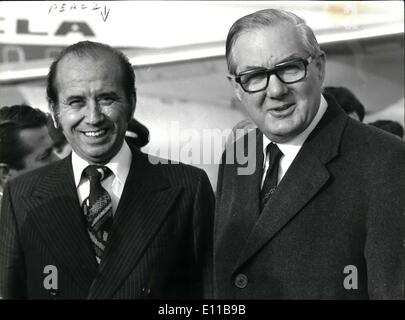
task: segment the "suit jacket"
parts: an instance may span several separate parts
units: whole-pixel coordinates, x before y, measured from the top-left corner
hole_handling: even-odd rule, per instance
[[[256,171],[250,175],[238,175],[238,170],[247,164],[238,164],[233,156],[227,158],[235,160],[235,164],[222,163],[219,168],[214,233],[214,260],[215,298],[235,299],[404,299],[404,256],[403,252],[405,193],[404,161],[405,157],[404,144],[393,136],[347,117],[334,100],[327,96],[328,108],[320,122],[305,142],[261,214],[259,210],[259,196],[263,162],[262,135],[258,130],[253,130],[237,141],[223,154],[223,163],[229,151],[242,150],[247,154],[247,140],[257,137],[256,151],[249,158],[256,163]]]
[[[133,159],[127,180],[118,206],[104,256],[99,266],[96,262],[77,195],[71,164],[71,157],[34,171],[10,181],[5,189],[0,218],[0,295],[5,298],[66,299],[197,298],[209,296],[212,289],[212,236],[214,195],[208,178],[204,171],[184,164],[151,164],[147,155],[133,148]],[[48,290],[51,273],[46,265],[57,270],[57,288]]]

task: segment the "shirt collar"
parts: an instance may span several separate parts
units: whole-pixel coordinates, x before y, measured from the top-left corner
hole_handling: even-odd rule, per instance
[[[115,177],[121,185],[124,185],[129,172],[130,166],[132,159],[132,154],[130,149],[125,140],[120,150],[106,165],[113,173]],[[89,165],[90,165],[87,161],[83,159],[72,150],[72,164],[75,182],[76,187],[78,187],[80,183],[83,170]]]
[[[295,157],[306,140],[310,134],[312,132],[323,116],[328,106],[326,101],[321,94],[320,105],[316,114],[309,126],[305,130],[295,137],[289,141],[285,143],[277,143],[277,145],[282,152],[286,156],[291,156]],[[263,133],[263,150],[265,156],[266,154],[266,147],[271,142]]]

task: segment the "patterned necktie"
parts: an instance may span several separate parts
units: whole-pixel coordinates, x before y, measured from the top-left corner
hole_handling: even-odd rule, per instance
[[[281,151],[275,143],[270,143],[266,148],[266,153],[268,156],[269,162],[269,166],[265,178],[262,189],[260,193],[260,211],[262,211],[264,207],[267,202],[272,196],[275,191],[277,186],[278,172],[278,167],[279,161],[282,155]]]
[[[95,251],[98,263],[102,259],[103,253],[108,239],[108,235],[112,222],[112,205],[111,198],[107,191],[101,186],[101,181],[107,177],[112,173],[110,169],[102,166],[90,165],[83,171],[83,175],[89,179],[90,185],[90,194],[83,202],[82,207],[87,223],[88,232]]]

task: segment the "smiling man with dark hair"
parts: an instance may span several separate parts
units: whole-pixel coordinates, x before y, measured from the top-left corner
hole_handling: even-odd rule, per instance
[[[5,188],[0,223],[0,295],[5,298],[72,299],[202,298],[211,295],[212,229],[214,197],[208,177],[204,171],[184,164],[151,165],[150,157],[127,143],[124,138],[135,110],[136,98],[133,69],[127,58],[120,52],[104,44],[86,41],[67,47],[51,66],[48,81],[48,98],[55,126],[61,128],[73,151],[71,156],[10,182]]]

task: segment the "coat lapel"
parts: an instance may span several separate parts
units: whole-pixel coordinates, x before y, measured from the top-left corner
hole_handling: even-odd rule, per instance
[[[263,142],[262,135],[258,129],[252,130],[241,139],[238,140],[235,145],[235,150],[227,150],[227,152],[232,154],[233,163],[224,165],[226,168],[232,171],[225,174],[232,177],[232,181],[223,187],[225,191],[221,203],[217,203],[217,211],[222,212],[217,217],[217,224],[223,226],[223,230],[215,230],[218,235],[216,252],[221,252],[221,260],[226,261],[226,265],[231,265],[235,264],[240,253],[240,249],[244,246],[253,227],[260,213],[259,206],[259,199],[261,180],[263,169]],[[252,166],[252,164],[241,163],[238,157],[240,150],[244,150],[244,155],[248,157],[248,161],[254,161],[254,172],[249,174],[240,174],[240,170]],[[253,150],[248,150],[251,145],[255,146]]]
[[[88,299],[105,299],[110,298],[128,276],[144,253],[161,226],[172,205],[181,191],[181,187],[172,187],[159,170],[159,166],[154,166],[148,162],[147,156],[136,150],[133,150],[133,158],[130,170],[119,205],[116,212],[110,238],[105,251],[105,256],[100,265],[99,274],[95,279],[90,289]]]
[[[97,264],[93,254],[80,207],[76,189],[74,182],[73,173],[71,163],[71,157],[67,157],[49,168],[48,174],[41,179],[30,197],[24,200],[28,208],[29,218],[33,223],[43,238],[45,246],[47,246],[58,263],[57,267],[66,271],[78,285],[87,292],[96,273]]]
[[[266,205],[262,213],[253,228],[235,266],[234,271],[249,259],[269,241],[288,223],[294,218],[307,203],[313,199],[329,179],[330,175],[326,165],[330,161],[337,156],[342,134],[347,121],[347,117],[332,99],[331,101],[327,96],[328,108],[320,122],[308,138],[278,186],[276,191],[271,199]]]

